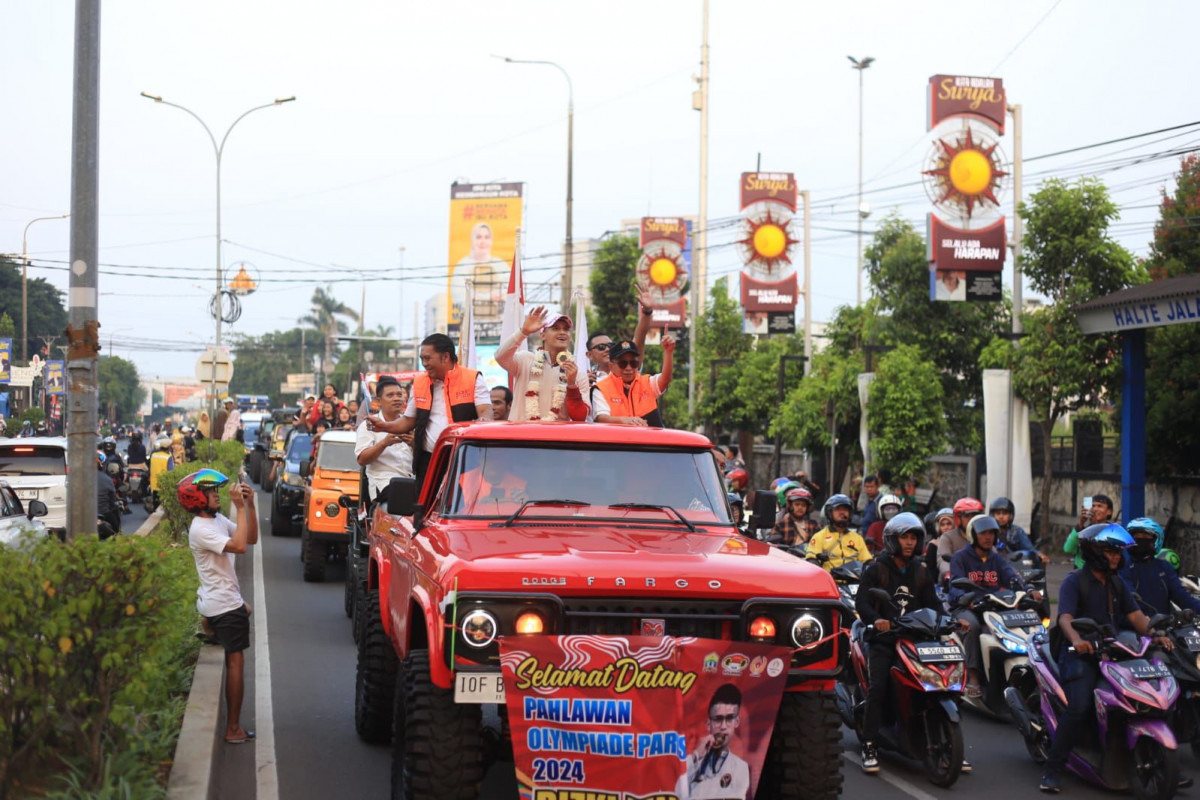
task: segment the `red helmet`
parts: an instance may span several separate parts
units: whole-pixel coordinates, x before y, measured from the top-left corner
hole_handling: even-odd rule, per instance
[[[803,488],[794,488],[786,493],[785,498],[787,504],[797,500],[802,500],[806,502],[811,511],[813,504],[813,498],[811,492]]]
[[[749,476],[747,471],[741,468],[737,468],[727,473],[726,478],[731,485],[734,481],[740,481],[744,487],[749,481]]]
[[[976,515],[985,513],[985,507],[978,499],[967,497],[958,500],[953,507],[954,517],[956,525],[961,529],[965,529],[967,522]]]
[[[177,486],[177,498],[186,511],[195,513],[208,508],[207,490],[219,488],[227,483],[229,479],[218,471],[210,469],[204,469],[197,472],[190,474],[181,480]]]

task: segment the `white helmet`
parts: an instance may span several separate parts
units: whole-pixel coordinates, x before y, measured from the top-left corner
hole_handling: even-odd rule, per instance
[[[170,438],[163,436],[155,440],[155,448],[159,450],[166,450],[170,449],[172,443]]]
[[[898,514],[903,510],[903,502],[901,498],[894,494],[889,494],[881,497],[878,502],[877,506],[880,518],[886,522]],[[889,506],[894,506],[895,510],[889,514],[885,514],[885,508]]]

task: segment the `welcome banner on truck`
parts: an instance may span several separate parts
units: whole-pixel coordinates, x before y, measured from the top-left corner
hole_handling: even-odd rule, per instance
[[[500,640],[501,659],[518,785],[522,800],[563,800],[583,796],[604,800],[707,800],[726,798],[753,800],[785,685],[791,652],[788,648],[740,642],[649,635],[645,636],[553,636]]]

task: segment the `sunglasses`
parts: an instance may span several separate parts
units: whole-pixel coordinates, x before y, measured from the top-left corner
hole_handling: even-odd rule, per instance
[[[617,366],[623,369],[632,368],[636,368],[639,364],[639,360],[635,358],[633,359],[622,359],[615,362]]]
[[[610,349],[612,343],[597,343],[592,346],[592,350],[602,351],[606,351]]]

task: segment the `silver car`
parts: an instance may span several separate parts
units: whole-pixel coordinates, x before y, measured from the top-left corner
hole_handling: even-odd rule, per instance
[[[6,481],[0,480],[0,545],[9,545],[14,543],[18,538],[27,533],[40,537],[46,535],[46,527],[38,517],[45,516],[47,512],[46,506],[39,500],[33,499],[23,504]]]
[[[33,500],[41,501],[48,508],[43,525],[53,533],[62,536],[66,527],[67,487],[67,439],[63,437],[30,437],[21,439],[0,438],[0,479],[8,483],[25,508]]]

